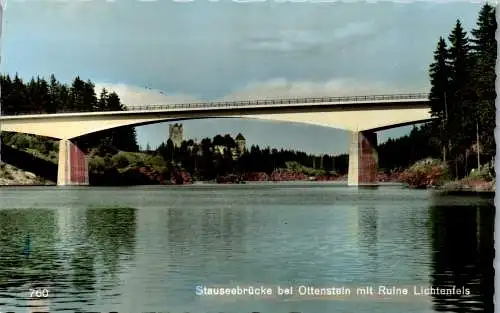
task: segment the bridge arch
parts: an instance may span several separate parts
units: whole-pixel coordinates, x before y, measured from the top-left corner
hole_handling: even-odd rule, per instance
[[[376,151],[377,142],[376,131],[433,120],[429,111],[428,100],[414,95],[405,96],[372,96],[376,99],[369,99],[365,96],[358,102],[345,102],[343,98],[334,103],[319,98],[310,103],[289,100],[267,106],[257,103],[222,103],[222,105],[198,104],[188,104],[184,106],[171,106],[167,108],[139,109],[115,112],[98,112],[8,116],[0,116],[0,130],[5,131],[17,132],[38,135],[60,139],[59,152],[58,185],[77,184],[88,184],[88,168],[85,156],[70,140],[86,135],[106,130],[127,126],[140,126],[166,122],[215,118],[237,118],[267,120],[277,122],[299,123],[346,130],[352,133],[349,155],[349,185],[374,184],[376,180],[378,157]]]
[[[0,117],[0,131],[18,132],[49,137],[59,139],[74,139],[86,135],[106,130],[127,126],[141,126],[165,122],[173,122],[177,121],[216,118],[238,118],[264,120],[276,122],[282,122],[306,124],[350,131],[357,131],[380,130],[423,122],[432,119],[428,107],[399,107],[395,108],[387,107],[376,109],[337,110],[330,109],[289,112],[280,113],[261,111],[247,112],[240,110],[233,112],[221,112],[213,111],[200,113],[196,111],[185,112],[167,111],[131,111],[79,113],[14,116]]]

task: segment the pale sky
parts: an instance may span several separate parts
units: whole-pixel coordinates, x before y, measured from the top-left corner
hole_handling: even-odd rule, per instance
[[[369,3],[365,2],[344,3],[267,1],[263,2],[202,1],[176,2],[168,0],[148,1],[117,0],[113,1],[80,1],[8,0],[5,8],[1,47],[2,72],[21,75],[25,80],[37,75],[48,77],[52,73],[65,82],[76,76],[94,81],[99,88],[105,87],[116,91],[126,105],[171,103],[200,99],[324,95],[357,95],[411,92],[429,92],[428,68],[439,36],[447,36],[459,17],[467,31],[474,27],[482,3],[458,2]],[[249,143],[280,148],[291,148],[313,153],[346,153],[348,146],[348,134],[340,130],[303,125],[228,119],[184,121],[185,139],[211,137],[220,134],[242,132]],[[168,138],[168,123],[137,127],[140,144],[154,147]],[[409,126],[379,133],[379,141],[407,133]]]

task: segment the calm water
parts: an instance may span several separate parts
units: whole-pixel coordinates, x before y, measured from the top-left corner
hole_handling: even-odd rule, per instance
[[[411,191],[394,187],[381,187],[377,189],[360,189],[329,185],[281,185],[262,185],[104,188],[0,188],[0,311],[22,312],[49,310],[53,312],[166,312],[174,313],[243,312],[279,313],[284,312],[320,313],[339,312],[345,313],[474,312],[493,312],[493,231],[494,211],[493,200],[473,197],[440,196],[430,191]],[[197,285],[209,287],[272,287],[272,296],[201,296],[196,294]],[[414,285],[418,288],[432,286],[470,288],[471,295],[413,295]],[[298,289],[301,285],[321,288],[333,286],[352,290],[351,295],[329,296],[301,295]],[[379,285],[409,289],[411,295],[377,296]],[[277,287],[294,287],[294,296],[276,295]],[[374,295],[356,295],[356,287],[373,286]],[[49,296],[39,301],[30,300],[32,289]]]

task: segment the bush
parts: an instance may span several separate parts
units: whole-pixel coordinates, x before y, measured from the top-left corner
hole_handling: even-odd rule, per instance
[[[30,147],[30,143],[29,137],[23,134],[15,133],[11,138],[10,142],[6,144],[8,144],[16,147],[19,149],[26,149]]]
[[[466,179],[475,180],[479,180],[492,181],[494,177],[493,176],[491,173],[490,168],[486,166],[484,166],[479,169],[481,170],[473,169],[471,172],[466,178]]]
[[[98,173],[102,173],[105,169],[105,163],[104,158],[97,156],[93,156],[89,161],[89,172]]]
[[[304,174],[308,176],[314,176],[325,175],[326,171],[325,170],[315,169],[304,166],[299,163],[295,161],[290,161],[285,163],[286,169],[283,170],[288,171]]]
[[[432,159],[428,158],[417,162],[408,169],[402,172],[399,177],[399,180],[407,184],[413,188],[426,188],[430,186],[439,186],[443,184],[450,179],[450,173],[447,165],[440,160]]]
[[[124,154],[120,152],[112,157],[111,159],[112,165],[118,168],[126,168],[131,163],[128,157]]]

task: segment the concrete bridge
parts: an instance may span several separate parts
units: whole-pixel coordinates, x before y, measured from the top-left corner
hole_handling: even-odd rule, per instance
[[[89,112],[0,116],[0,130],[45,136],[60,139],[57,185],[88,185],[88,161],[85,155],[71,140],[81,136],[109,129],[126,126],[135,126],[174,121],[213,118],[241,118],[267,120],[281,122],[302,123],[346,130],[352,132],[349,153],[348,185],[353,186],[376,184],[378,157],[376,150],[377,142],[376,131],[424,122],[431,120],[428,95],[424,93],[410,94],[308,98],[236,101],[225,101],[127,107],[127,111]]]

